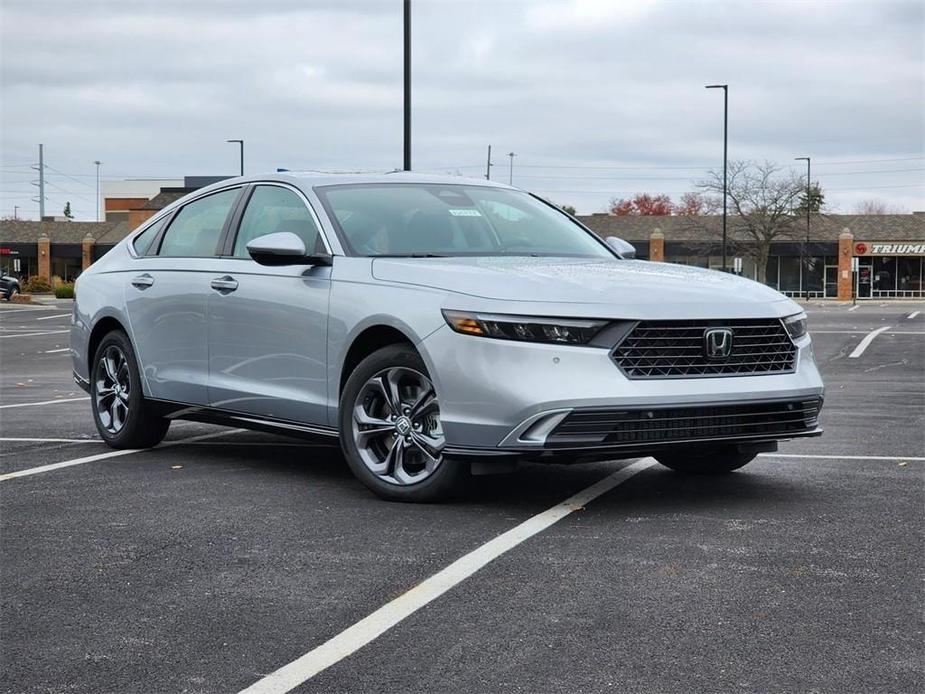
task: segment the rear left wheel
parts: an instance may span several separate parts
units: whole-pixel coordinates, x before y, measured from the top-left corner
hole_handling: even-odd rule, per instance
[[[445,443],[440,418],[439,400],[422,359],[410,345],[392,345],[379,350],[362,361],[348,379],[341,397],[340,420],[341,445],[348,463],[356,477],[379,496],[391,500],[425,502],[443,498],[457,489],[468,471],[464,463],[444,459],[443,450]]]
[[[170,421],[153,413],[149,404],[143,397],[137,361],[129,339],[122,331],[114,330],[103,337],[96,351],[91,372],[91,396],[94,418],[99,434],[107,444],[114,448],[146,448],[154,446],[164,438],[170,426]]]

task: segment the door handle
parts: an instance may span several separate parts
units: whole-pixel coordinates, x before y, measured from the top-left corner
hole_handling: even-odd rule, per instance
[[[227,275],[222,277],[216,278],[211,281],[211,287],[222,293],[229,293],[236,290],[238,286],[238,282],[232,277]]]
[[[135,277],[131,281],[132,285],[139,289],[144,289],[153,285],[155,279],[150,275],[146,273]]]

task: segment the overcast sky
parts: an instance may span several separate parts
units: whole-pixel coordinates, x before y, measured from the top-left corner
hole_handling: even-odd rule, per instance
[[[730,84],[729,159],[768,159],[804,172],[795,156],[811,156],[831,212],[852,212],[858,200],[876,198],[909,211],[925,209],[924,2],[664,2],[636,0],[488,1],[413,0],[413,168],[483,177],[487,144],[494,146],[493,178],[508,181],[508,152],[514,151],[514,183],[585,212],[603,211],[611,197],[646,191],[680,195],[722,160],[722,92],[702,88],[709,83]],[[79,219],[94,219],[94,159],[103,160],[103,178],[235,174],[238,151],[226,139],[246,139],[247,172],[293,169],[385,171],[402,166],[401,0],[214,0],[100,1],[0,0],[0,48],[2,175],[0,214],[38,218],[29,165],[37,160],[37,143],[44,143],[49,169],[46,214],[58,214],[69,199]]]

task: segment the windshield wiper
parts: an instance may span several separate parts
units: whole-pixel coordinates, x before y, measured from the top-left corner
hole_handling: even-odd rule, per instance
[[[378,254],[371,257],[378,258],[444,258],[449,256],[431,253],[406,253],[404,254]]]

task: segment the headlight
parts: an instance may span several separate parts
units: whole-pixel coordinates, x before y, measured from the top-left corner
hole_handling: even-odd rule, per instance
[[[454,331],[469,335],[510,340],[562,344],[587,344],[608,322],[600,320],[570,319],[475,313],[448,310],[444,310],[443,315],[446,321]]]
[[[802,312],[798,314],[784,318],[783,321],[785,327],[792,340],[796,340],[806,335],[807,333],[807,315]]]

